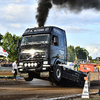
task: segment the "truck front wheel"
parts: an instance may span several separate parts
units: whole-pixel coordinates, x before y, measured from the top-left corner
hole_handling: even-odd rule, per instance
[[[55,82],[60,82],[62,78],[62,70],[60,66],[56,65],[56,67],[54,67],[53,74],[53,78]]]
[[[24,78],[25,81],[32,81],[33,80],[33,76],[30,72],[29,75],[27,78]]]

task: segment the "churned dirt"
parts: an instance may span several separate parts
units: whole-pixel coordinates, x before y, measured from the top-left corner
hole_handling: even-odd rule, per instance
[[[12,75],[14,74],[10,72],[12,71],[0,71],[0,75],[3,75],[1,76],[6,75]]]
[[[15,81],[11,79],[6,80],[4,79],[0,79],[0,100],[38,100],[52,98],[56,97],[60,97],[70,95],[77,94],[81,94],[83,90],[82,88],[74,87],[64,87],[52,86],[50,82],[42,80],[37,79],[33,79],[33,81],[29,82],[24,81],[24,79],[19,79],[16,81]],[[94,86],[92,87],[91,87],[90,91],[93,92],[98,91],[98,90],[100,86]],[[0,72],[0,75],[12,75],[12,73],[10,72]]]
[[[49,83],[45,81],[44,82],[41,80],[34,79],[32,82],[26,82],[23,80],[14,81],[12,80],[1,80],[0,83],[0,98],[2,98],[4,100],[19,100],[25,98],[35,98],[33,99],[40,98],[48,98],[62,96],[66,95],[73,94],[81,93],[82,91],[83,90],[79,88],[65,87],[58,87],[49,85]]]

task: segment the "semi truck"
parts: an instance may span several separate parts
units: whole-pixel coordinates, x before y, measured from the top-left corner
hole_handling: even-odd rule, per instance
[[[53,26],[45,26],[47,27],[43,27],[27,28],[25,31],[22,36],[21,42],[20,43],[18,39],[17,41],[18,55],[18,70],[21,76],[27,81],[31,81],[34,79],[32,78],[46,79],[53,82],[57,84],[60,84],[67,85],[71,83],[74,84],[74,83],[77,85],[82,87],[84,84],[84,78],[86,75],[85,73],[77,71],[71,69],[66,67],[67,63],[67,46],[66,33],[63,29]]]

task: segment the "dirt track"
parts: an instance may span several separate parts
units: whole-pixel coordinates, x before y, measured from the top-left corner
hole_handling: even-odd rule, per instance
[[[14,74],[10,72],[12,71],[0,71],[0,75],[12,75]]]
[[[23,80],[19,80],[15,82],[16,81],[10,80],[0,80],[0,100],[19,100],[23,99],[24,100],[28,100],[30,98],[34,98],[31,100],[35,100],[41,98],[41,99],[46,98],[58,97],[63,96],[75,94],[80,94],[82,93],[82,89],[81,88],[71,87],[60,87],[49,85],[51,84],[47,81],[40,80],[36,79],[34,79],[34,80],[30,82],[26,82]],[[92,89],[89,91],[96,91],[99,89]]]
[[[60,97],[63,96],[75,94],[81,94],[82,92],[82,88],[72,87],[64,87],[52,86],[50,82],[42,80],[34,79],[32,80],[34,81],[28,82],[27,82],[22,79],[17,81],[9,80],[2,80],[1,78],[0,83],[0,100],[28,100],[30,99],[28,98],[33,98],[29,100],[35,100],[41,99],[39,100],[46,98]],[[0,75],[11,75],[13,74],[9,71],[10,72],[0,72]],[[94,91],[92,92],[98,91],[99,87],[91,87],[90,91]]]

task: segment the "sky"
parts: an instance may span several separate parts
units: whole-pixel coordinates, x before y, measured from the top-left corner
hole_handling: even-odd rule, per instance
[[[91,55],[93,59],[97,57],[100,57],[100,11],[93,9],[82,10],[81,12],[76,12],[76,13],[64,8],[56,7],[58,6],[54,5],[53,6],[50,10],[45,26],[56,26],[61,28],[65,30],[66,31],[67,39],[67,43],[68,47],[70,45],[77,47],[75,46],[79,46],[88,50],[89,54],[90,57]],[[38,26],[37,22],[35,17],[37,13],[38,0],[0,0],[0,33],[4,36],[7,31],[10,32],[12,34],[16,34],[17,36],[21,36],[25,30],[26,28],[30,28]]]

